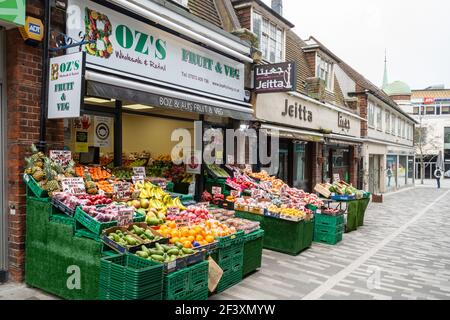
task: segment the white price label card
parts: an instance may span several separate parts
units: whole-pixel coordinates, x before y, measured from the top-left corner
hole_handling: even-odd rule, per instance
[[[72,177],[70,178],[63,178],[61,181],[63,192],[67,192],[73,194],[80,194],[85,193],[86,189],[85,190],[85,185],[82,177]]]

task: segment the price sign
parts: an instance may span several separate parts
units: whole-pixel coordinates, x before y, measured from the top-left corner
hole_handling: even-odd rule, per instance
[[[139,175],[136,175],[132,176],[132,181],[135,186],[138,183],[144,183],[145,181],[145,176]]]
[[[122,183],[118,183],[114,184],[114,193],[116,194],[117,198],[122,199],[127,197],[130,196],[131,192],[131,184],[128,182],[120,182]]]
[[[145,179],[146,175],[145,167],[133,167],[133,172],[135,176],[143,176]]]
[[[338,172],[337,174],[333,174],[333,179],[335,182],[339,182],[340,180],[340,175]]]
[[[253,197],[256,198],[261,197],[263,194],[263,190],[257,189],[252,189],[251,192],[252,199]]]
[[[83,179],[84,178],[78,177],[74,178],[74,177],[70,178],[63,178],[62,181],[61,180],[63,192],[67,192],[73,194],[81,194],[85,193],[85,185]]]
[[[133,220],[134,213],[134,209],[126,208],[122,208],[124,209],[119,209],[119,214],[117,218],[118,224],[118,226],[122,226],[130,224]]]
[[[240,197],[241,193],[240,191],[236,190],[231,190],[230,193],[231,196],[236,197],[234,198]]]
[[[167,214],[170,215],[178,215],[180,213],[180,209],[177,207],[171,207],[167,208]]]
[[[222,189],[220,188],[222,187],[213,186],[212,189],[212,193],[213,195],[217,194],[221,194]]]
[[[65,150],[50,150],[49,154],[50,158],[50,159],[63,166],[67,166],[69,162],[72,160],[71,151]]]

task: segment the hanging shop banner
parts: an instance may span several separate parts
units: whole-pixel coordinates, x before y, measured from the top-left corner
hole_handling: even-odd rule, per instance
[[[85,52],[78,52],[76,53],[70,54],[52,58],[50,60],[49,76],[48,99],[48,119],[71,118],[80,117],[80,109],[83,102],[84,91],[83,86]]]
[[[68,12],[68,21],[74,22],[67,25],[67,34],[76,40],[80,34],[86,34],[85,39],[95,41],[82,47],[87,53],[87,62],[90,68],[108,69],[115,73],[161,81],[166,83],[194,89],[203,92],[237,100],[244,101],[244,64],[229,58],[155,27],[147,22],[140,21],[131,17],[90,1],[82,0],[69,0],[68,7],[73,9]]]
[[[4,26],[3,21],[8,26],[9,24],[21,26],[25,25],[25,19],[26,5],[25,0],[0,0],[0,26]]]
[[[191,153],[187,158],[185,162],[186,164],[186,173],[195,174],[200,174],[201,172],[201,152],[191,152]]]
[[[63,192],[67,192],[73,194],[80,194],[85,193],[85,186],[83,178],[79,177],[73,177],[71,178],[63,178],[61,181]]]
[[[111,129],[113,125],[113,119],[109,117],[94,116],[94,127],[95,133],[94,146],[99,147],[110,147],[111,145],[111,140],[112,134]]]
[[[285,62],[283,63],[272,64],[264,65],[259,65],[255,67],[254,76],[254,80],[255,92],[259,93],[270,92],[296,91],[296,66],[295,62]]]
[[[75,150],[75,152],[80,153],[85,153],[89,151],[88,142],[88,132],[84,131],[76,131]]]
[[[63,166],[67,166],[71,160],[72,158],[72,156],[71,151],[67,150],[50,150],[49,154],[50,158],[50,159]]]

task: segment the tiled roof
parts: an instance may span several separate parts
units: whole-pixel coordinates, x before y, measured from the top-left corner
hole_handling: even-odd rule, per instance
[[[217,10],[214,0],[189,0],[188,5],[190,12],[195,15],[221,28],[222,28],[222,23]]]
[[[438,99],[449,99],[450,97],[450,89],[440,89],[438,90],[412,90],[412,94],[411,98],[414,99],[418,99],[428,97]]]
[[[308,78],[314,76],[310,68],[308,68],[304,53],[301,49],[305,44],[301,38],[297,36],[294,32],[288,31],[286,35],[286,61],[295,61],[297,64],[297,91],[306,94],[305,85],[305,80]]]

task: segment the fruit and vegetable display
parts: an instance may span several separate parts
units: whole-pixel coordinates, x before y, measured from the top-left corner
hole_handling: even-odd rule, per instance
[[[219,209],[212,209],[211,214],[214,219],[222,223],[223,223],[229,227],[234,227],[238,231],[244,231],[245,234],[250,233],[256,230],[260,229],[260,223],[256,221],[252,221],[235,217],[235,213],[233,210]]]
[[[63,178],[75,176],[75,163],[71,160],[67,166],[63,166],[47,157],[43,152],[39,151],[34,144],[31,147],[32,156],[25,158],[26,165],[24,173],[32,177],[42,189],[48,192],[49,196],[53,196],[53,193],[61,191],[61,181]]]
[[[146,246],[142,246],[140,251],[137,251],[135,254],[140,257],[146,259],[151,260],[158,263],[167,263],[172,262],[180,258],[196,253],[197,251],[190,248],[186,248],[180,243],[175,244],[171,245],[162,245],[156,242],[154,248],[147,248]]]
[[[227,185],[236,190],[241,191],[254,188],[256,187],[256,184],[248,179],[246,179],[242,176],[239,177],[227,178],[226,183]]]
[[[112,232],[107,235],[108,238],[113,241],[124,247],[133,247],[138,245],[142,243],[142,241],[140,241],[131,235],[126,231],[123,231],[119,229],[118,229],[114,232]]]
[[[230,177],[230,176],[227,171],[226,171],[222,168],[216,164],[209,164],[208,163],[207,168],[215,177],[220,178],[226,178]]]
[[[61,202],[67,207],[71,209],[76,209],[77,206],[83,206],[104,205],[112,203],[112,199],[108,198],[103,195],[86,195],[88,194],[75,195],[65,192],[59,192],[54,194],[53,198]]]
[[[341,210],[333,208],[326,208],[322,209],[322,214],[329,215],[334,215],[332,216],[338,215],[342,213]]]
[[[316,185],[314,189],[316,192],[320,194],[326,198],[329,198],[335,195],[338,196],[353,196],[357,199],[360,199],[364,197],[365,193],[364,191],[356,189],[356,188],[349,184],[344,181],[337,181],[332,184],[326,183],[321,183]]]
[[[125,180],[129,180],[132,178],[133,174],[133,172],[131,168],[118,167],[114,169],[113,168],[112,174],[118,179]]]
[[[94,219],[99,222],[109,222],[118,220],[120,216],[131,215],[135,213],[135,208],[124,204],[112,203],[105,206],[100,207],[93,205],[91,206],[85,205],[81,207],[83,211]]]

